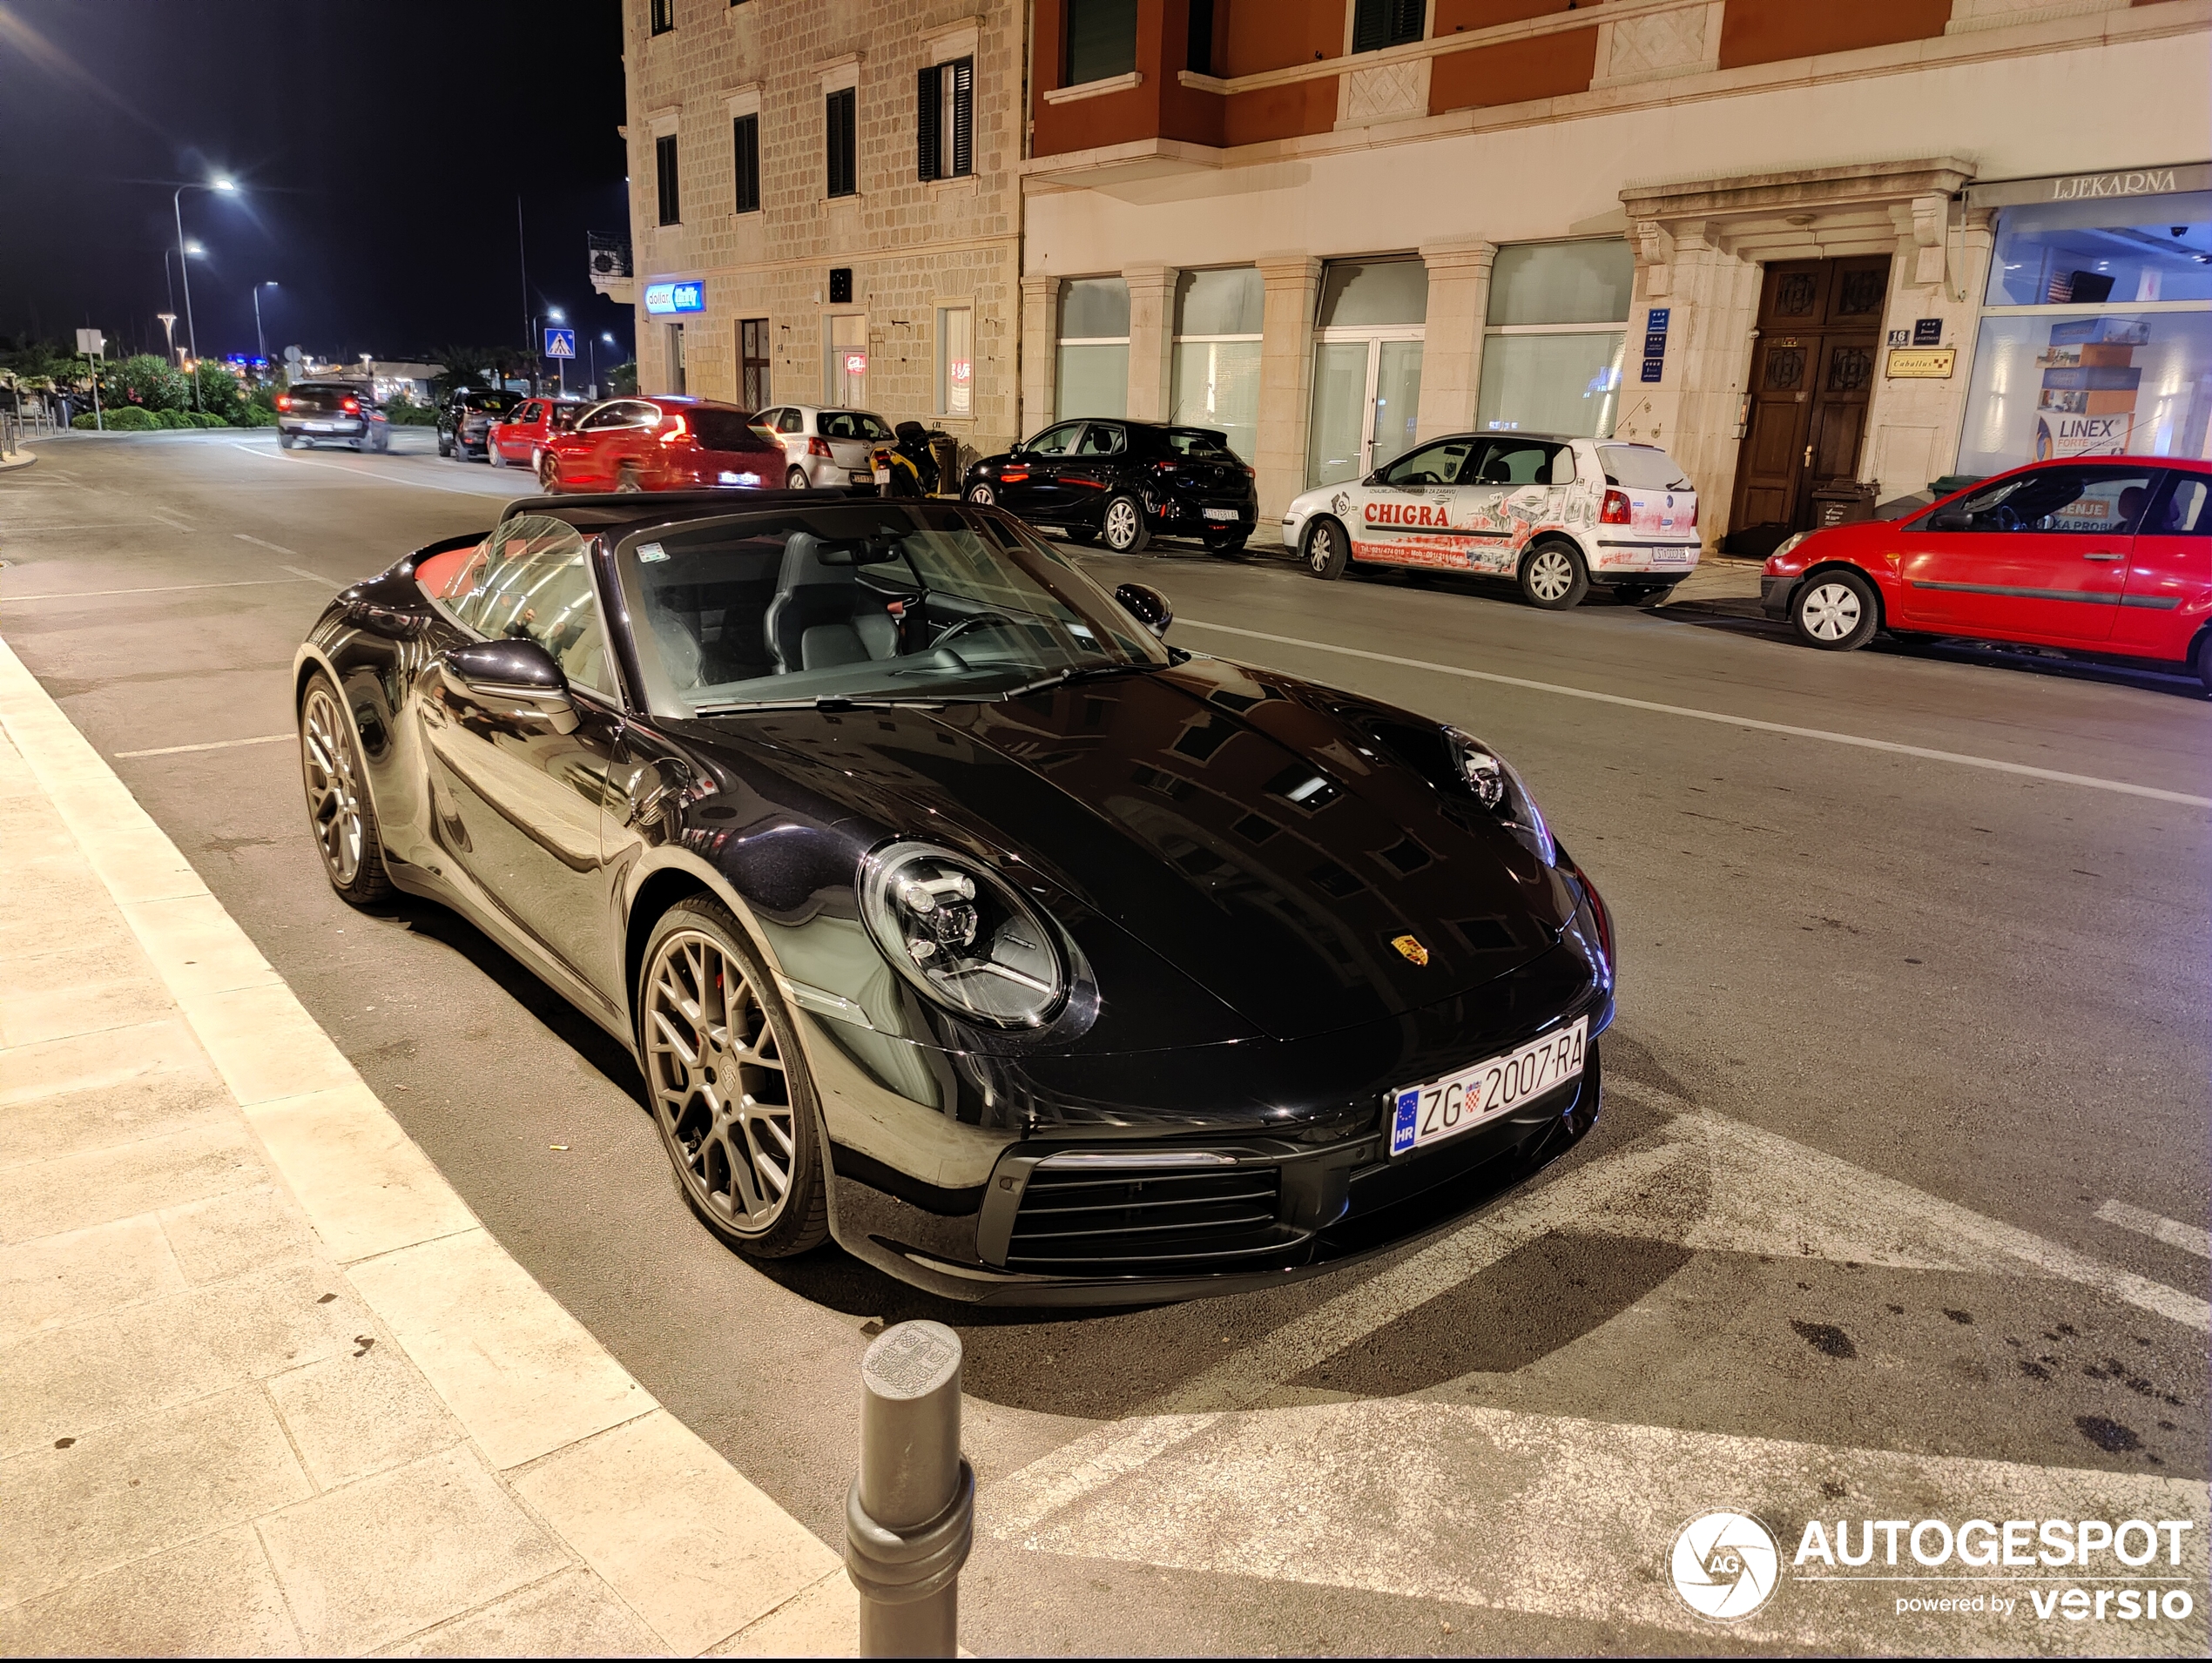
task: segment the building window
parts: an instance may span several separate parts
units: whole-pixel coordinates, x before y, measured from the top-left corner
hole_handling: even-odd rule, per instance
[[[734,165],[734,212],[739,214],[759,212],[760,205],[759,169],[759,118],[758,113],[735,118],[732,124]]]
[[[738,402],[747,412],[759,412],[770,402],[768,320],[763,319],[740,320],[738,333]]]
[[[917,115],[918,176],[924,180],[968,176],[973,173],[974,58],[969,57],[923,68],[918,74]]]
[[[655,143],[658,224],[664,226],[680,223],[680,196],[678,165],[678,137],[674,132],[656,137]]]
[[[1420,41],[1424,37],[1426,0],[1357,0],[1353,27],[1353,51],[1365,51]]]
[[[857,96],[855,88],[846,88],[826,96],[826,196],[833,198],[857,194],[855,158],[856,139]]]
[[[1214,0],[1189,0],[1186,68],[1194,73],[1211,74],[1215,10]]]
[[[866,408],[868,364],[867,320],[865,314],[840,314],[829,317],[825,386],[827,389],[826,403],[836,407]]]
[[[1171,374],[1171,420],[1177,424],[1216,429],[1224,434],[1230,448],[1248,462],[1256,456],[1260,394],[1264,286],[1257,267],[1184,272],[1177,281]]]
[[[686,392],[686,373],[684,326],[679,323],[664,325],[668,389],[671,394],[681,394]]]
[[[651,0],[650,14],[651,34],[657,36],[672,31],[675,26],[674,10],[675,0]]]
[[[1501,248],[1494,263],[1476,414],[1478,428],[1609,437],[1617,417],[1633,274],[1633,252],[1624,240],[1608,239],[1514,246]]]
[[[1055,420],[1078,416],[1126,417],[1130,353],[1130,304],[1126,280],[1116,277],[1071,280],[1062,285],[1057,342]]]
[[[948,417],[967,418],[974,414],[974,333],[972,308],[966,306],[938,308],[937,412]]]
[[[2212,443],[2212,192],[2124,198],[2089,198],[2022,204],[2000,209],[1980,317],[1957,472],[1988,475],[2033,460],[2077,455],[2205,455]]]
[[[1137,0],[1067,0],[1065,36],[1066,46],[1063,85],[1072,86],[1130,74],[1136,67]]]

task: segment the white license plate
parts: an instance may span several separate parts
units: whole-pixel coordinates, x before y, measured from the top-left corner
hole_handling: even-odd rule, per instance
[[[1212,521],[1234,521],[1238,517],[1238,511],[1232,508],[1207,508],[1203,510],[1203,518]]]
[[[1687,549],[1662,549],[1654,550],[1653,560],[1655,565],[1686,565],[1689,563],[1692,552]]]
[[[327,422],[309,421],[304,424],[308,430],[314,431],[331,431],[332,424]]]
[[[887,486],[891,478],[890,469],[887,467],[874,469],[871,476],[874,483],[880,487]]]
[[[1568,1027],[1441,1080],[1399,1090],[1394,1096],[1390,1153],[1395,1155],[1446,1139],[1488,1122],[1548,1090],[1579,1078],[1583,1070],[1588,1025],[1587,1016]]]

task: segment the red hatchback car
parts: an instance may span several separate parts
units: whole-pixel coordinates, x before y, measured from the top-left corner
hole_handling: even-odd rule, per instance
[[[554,434],[570,429],[589,406],[582,401],[539,396],[526,401],[506,419],[494,421],[488,429],[487,456],[491,467],[526,467],[536,472],[544,447]]]
[[[1861,647],[1880,629],[1899,637],[1942,636],[2027,643],[2190,670],[2212,688],[2212,462],[2182,459],[2101,456],[2042,461],[1978,482],[1905,519],[1832,527],[1791,539],[1765,563],[1761,605],[1770,616],[1788,617],[1804,643],[1831,651]]]
[[[552,435],[543,448],[538,470],[541,485],[550,495],[563,491],[640,491],[781,487],[785,465],[782,448],[772,437],[754,427],[752,414],[732,405],[677,394],[617,398],[589,409],[570,430]]]

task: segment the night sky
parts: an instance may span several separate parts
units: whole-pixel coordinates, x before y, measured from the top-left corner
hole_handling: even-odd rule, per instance
[[[580,331],[610,331],[630,356],[631,313],[594,293],[586,278],[586,230],[628,234],[619,5],[607,0],[0,0],[0,336],[61,338],[88,324],[108,335],[110,353],[162,347],[161,311],[177,311],[176,342],[185,345],[182,297],[169,306],[162,251],[175,248],[172,188],[229,174],[240,195],[185,192],[185,233],[207,252],[192,263],[192,306],[204,356],[255,352],[252,287],[263,279],[262,319],[272,357],[290,343],[320,357],[414,359],[442,346],[521,345],[526,338],[515,199],[522,196],[531,307],[560,306]]]

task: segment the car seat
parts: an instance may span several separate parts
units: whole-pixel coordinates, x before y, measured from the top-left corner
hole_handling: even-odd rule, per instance
[[[786,542],[776,595],[766,612],[764,634],[778,675],[889,657],[897,650],[897,630],[870,592],[861,588],[849,557],[836,563],[825,557],[830,548],[811,533],[795,532]]]

